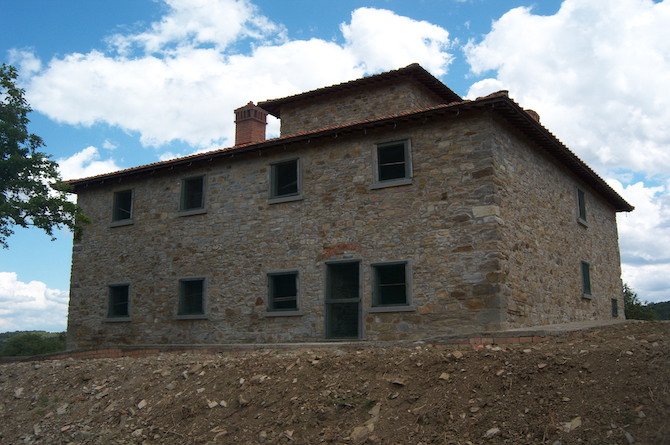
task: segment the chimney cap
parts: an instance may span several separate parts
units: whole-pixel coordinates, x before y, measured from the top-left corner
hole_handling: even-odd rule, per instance
[[[536,121],[539,123],[540,122],[540,118],[539,114],[535,111],[531,109],[525,109],[524,111]]]

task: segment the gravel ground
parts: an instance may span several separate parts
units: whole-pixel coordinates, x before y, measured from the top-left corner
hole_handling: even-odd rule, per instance
[[[63,360],[0,364],[0,444],[319,444],[619,444],[670,444],[670,322],[646,322],[621,324],[554,337],[542,343],[459,351],[439,344],[360,349],[312,348],[285,350],[250,350],[207,355],[200,353],[168,353],[142,358]]]

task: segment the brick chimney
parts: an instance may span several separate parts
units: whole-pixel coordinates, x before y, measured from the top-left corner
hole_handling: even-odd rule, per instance
[[[240,145],[265,141],[266,137],[267,112],[250,101],[247,105],[234,110],[236,127],[235,136],[235,146]]]

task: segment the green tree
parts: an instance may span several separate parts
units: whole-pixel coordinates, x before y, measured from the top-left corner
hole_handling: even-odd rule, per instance
[[[40,332],[23,332],[12,336],[4,342],[3,348],[0,351],[0,356],[28,356],[51,353],[65,350],[65,332],[55,334]]]
[[[28,227],[36,227],[42,229],[54,240],[54,229],[62,227],[75,228],[75,222],[80,216],[80,210],[75,204],[67,200],[68,186],[62,182],[55,162],[50,159],[48,155],[38,149],[45,144],[40,137],[28,131],[28,114],[32,111],[24,96],[25,91],[15,85],[18,75],[16,69],[3,63],[0,67],[0,246],[7,248],[7,238],[14,233],[13,226]]]
[[[653,320],[658,319],[658,314],[649,306],[645,303],[641,302],[636,293],[626,284],[623,285],[624,301],[624,308],[626,319]]]

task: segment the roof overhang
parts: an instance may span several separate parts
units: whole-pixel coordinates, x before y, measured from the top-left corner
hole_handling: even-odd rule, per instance
[[[627,202],[584,162],[542,125],[504,94],[495,94],[477,100],[456,102],[363,121],[270,139],[263,142],[230,147],[126,169],[111,173],[85,178],[67,181],[73,188],[73,193],[78,193],[87,188],[117,182],[123,179],[188,167],[195,165],[233,157],[246,153],[285,147],[301,142],[327,139],[391,125],[395,126],[401,123],[423,121],[442,117],[451,119],[456,118],[465,112],[489,110],[520,131],[535,143],[539,149],[555,159],[602,196],[618,211],[631,211],[635,208]]]

